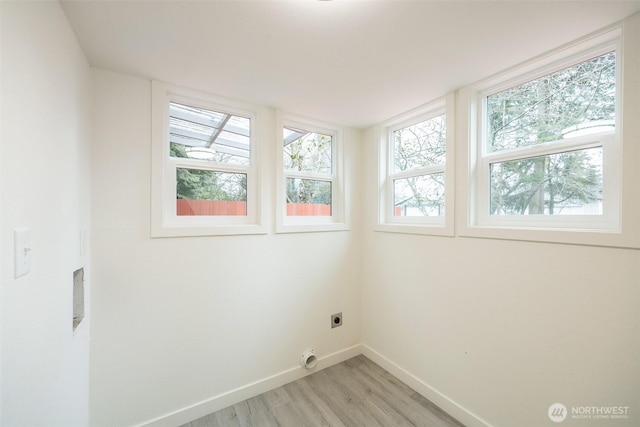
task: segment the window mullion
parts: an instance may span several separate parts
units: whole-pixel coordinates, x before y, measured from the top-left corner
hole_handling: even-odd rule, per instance
[[[390,180],[395,180],[400,179],[417,176],[429,175],[437,173],[441,173],[445,171],[445,164],[441,164],[422,168],[416,168],[390,174],[389,177]]]
[[[168,162],[177,168],[182,168],[202,170],[209,170],[225,172],[246,173],[252,170],[251,166],[229,164],[225,164],[216,162],[179,158],[170,158]]]
[[[306,172],[288,171],[284,171],[285,178],[309,179],[307,180],[331,181],[335,179],[334,175],[316,173]]]
[[[591,148],[602,146],[607,141],[612,139],[614,135],[610,132],[597,135],[591,135],[584,137],[580,137],[562,140],[505,151],[488,153],[483,156],[483,160],[486,160],[492,163],[536,157],[552,154],[556,154],[565,152]]]

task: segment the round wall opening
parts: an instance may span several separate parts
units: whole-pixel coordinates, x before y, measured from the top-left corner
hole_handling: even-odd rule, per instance
[[[317,356],[314,349],[309,349],[304,352],[301,357],[301,365],[306,368],[310,369],[314,368],[317,364]]]

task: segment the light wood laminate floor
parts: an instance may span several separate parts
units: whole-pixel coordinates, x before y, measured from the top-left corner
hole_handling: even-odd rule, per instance
[[[442,427],[463,426],[463,425],[379,366],[364,356],[360,355],[283,386],[221,410],[186,424],[181,427],[225,427],[229,426],[248,427],[263,427],[346,426],[380,427],[399,426]]]

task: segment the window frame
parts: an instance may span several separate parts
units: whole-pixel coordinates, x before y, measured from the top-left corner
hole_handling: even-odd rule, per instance
[[[636,67],[640,62],[640,52],[634,40],[640,32],[640,24],[626,22],[616,24],[555,49],[460,90],[457,95],[459,103],[465,106],[459,111],[458,133],[467,136],[468,140],[458,151],[458,207],[456,218],[459,236],[468,237],[542,242],[613,247],[640,247],[640,223],[638,219],[639,206],[634,195],[638,182],[634,158],[640,151],[633,142],[635,136],[639,135],[640,128],[637,124],[637,97],[624,95],[640,83]],[[617,212],[610,217],[615,224],[609,224],[609,228],[598,228],[587,226],[570,228],[549,224],[527,226],[508,224],[492,224],[480,223],[478,217],[478,186],[480,167],[478,160],[481,153],[479,138],[481,104],[479,93],[486,89],[555,64],[573,62],[568,59],[600,49],[604,52],[615,49],[617,62],[616,77],[616,134],[614,138],[616,149],[610,152],[616,155],[605,161],[619,173],[616,180],[603,178],[603,192],[609,186],[614,186],[618,193]]]
[[[260,107],[152,80],[152,200],[151,237],[209,236],[216,235],[263,234],[267,232],[265,225],[263,191],[263,179],[260,175],[261,166],[260,143],[262,112]],[[171,102],[249,118],[251,122],[250,133],[250,150],[249,165],[241,165],[186,158],[170,157],[169,106]],[[177,185],[176,172],[180,168],[247,174],[247,215],[193,216],[179,216],[176,211]]]
[[[445,236],[454,236],[455,179],[454,174],[455,142],[455,107],[454,102],[455,96],[452,92],[446,96],[429,103],[391,119],[378,126],[379,147],[378,152],[378,220],[376,226],[376,231],[416,234],[423,234]],[[400,129],[437,117],[445,114],[446,132],[446,145],[445,162],[441,164],[412,169],[408,171],[394,172],[392,163],[394,154],[393,132]],[[434,174],[435,173],[444,173],[445,179],[445,190],[444,216],[394,216],[394,181],[403,178]]]
[[[621,89],[619,43],[614,42],[588,49],[550,64],[540,66],[535,70],[486,88],[479,92],[480,118],[478,125],[477,152],[479,153],[478,164],[476,216],[478,225],[484,226],[579,230],[614,230],[618,227],[617,220],[619,209],[619,182],[619,168],[615,168],[615,161],[618,157]],[[487,96],[521,85],[536,79],[573,66],[612,51],[616,51],[616,130],[597,133],[494,152],[489,151],[488,143]],[[490,194],[490,170],[491,164],[601,147],[603,152],[603,215],[493,215],[489,214]]]
[[[276,233],[339,231],[349,230],[350,226],[348,220],[349,207],[348,202],[348,188],[344,168],[344,129],[339,126],[278,110],[276,122],[277,127],[276,148],[276,183],[277,187],[276,196]],[[332,140],[332,171],[330,175],[321,173],[284,171],[283,149],[284,127],[288,127],[331,136]],[[331,181],[331,216],[287,216],[286,199],[286,178],[294,178],[327,181]]]

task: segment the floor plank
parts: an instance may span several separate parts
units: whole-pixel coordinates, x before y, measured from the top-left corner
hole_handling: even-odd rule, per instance
[[[346,427],[335,413],[331,411],[326,402],[317,395],[305,381],[295,381],[284,386],[289,393],[294,403],[299,407],[301,412],[309,424],[320,427]]]
[[[391,426],[450,427],[464,427],[462,424],[421,395],[363,355],[353,358],[252,398],[193,421],[180,427],[387,427]]]

